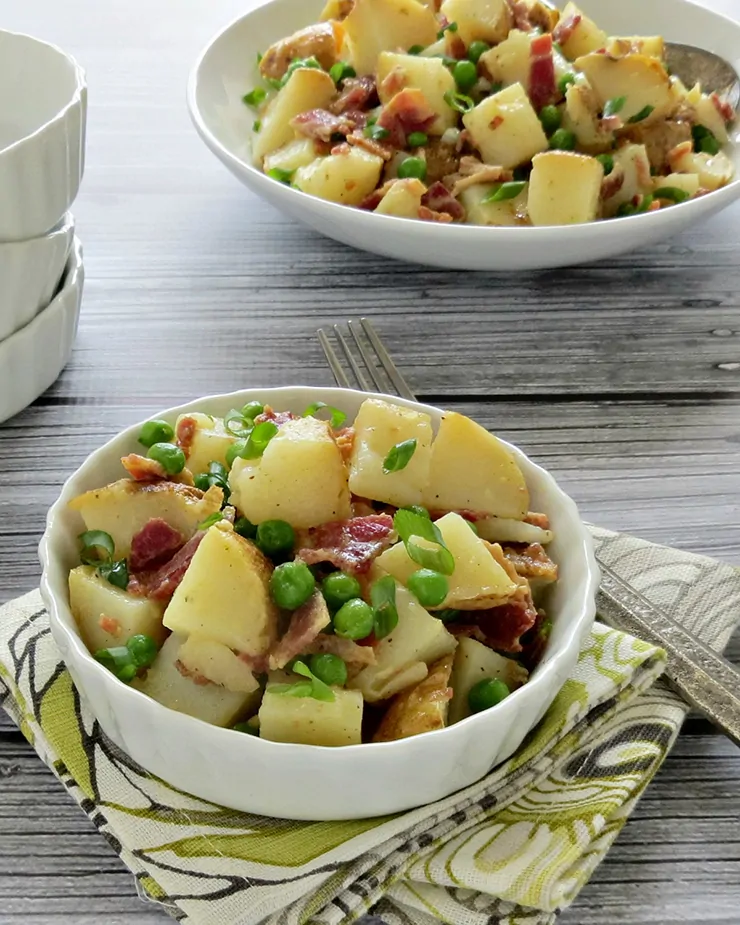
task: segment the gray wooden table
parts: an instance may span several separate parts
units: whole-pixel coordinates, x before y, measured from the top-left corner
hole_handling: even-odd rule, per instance
[[[90,89],[88,163],[83,192],[74,208],[85,249],[87,281],[79,336],[72,361],[57,384],[32,407],[0,428],[0,601],[33,588],[40,575],[35,551],[47,509],[64,479],[104,438],[161,407],[246,385],[330,384],[314,335],[316,327],[349,317],[371,314],[421,399],[463,410],[517,444],[554,472],[591,521],[740,564],[740,206],[704,226],[658,247],[604,263],[558,272],[490,276],[429,270],[362,255],[293,224],[240,188],[198,142],[185,111],[184,88],[189,66],[209,36],[243,9],[244,0],[107,0],[0,0],[0,27],[33,33],[64,46],[87,67]],[[740,923],[740,752],[699,720],[690,720],[675,750],[594,878],[562,920],[566,924]],[[165,925],[165,914],[139,900],[128,872],[7,720],[0,719],[0,923],[16,925]],[[729,11],[738,0],[711,0]],[[740,641],[729,650],[740,662]]]

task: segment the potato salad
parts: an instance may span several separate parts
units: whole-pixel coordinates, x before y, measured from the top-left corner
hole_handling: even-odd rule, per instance
[[[735,112],[716,94],[705,94],[700,85],[688,88],[666,68],[664,40],[658,36],[610,36],[570,1],[561,12],[540,0],[378,0],[328,0],[320,21],[266,48],[258,63],[262,82],[245,94],[243,103],[254,110],[252,149],[255,164],[274,180],[329,201],[400,218],[494,226],[544,226],[577,224],[656,211],[713,192],[733,180],[734,167],[725,150]]]
[[[82,638],[95,658],[118,678],[170,708],[214,724],[275,741],[330,746],[389,741],[439,729],[497,704],[526,681],[548,641],[547,594],[559,571],[545,550],[553,535],[546,514],[530,511],[527,484],[513,454],[497,438],[465,416],[445,412],[436,431],[428,414],[368,398],[349,427],[342,412],[318,402],[296,414],[253,401],[221,418],[198,412],[146,423],[138,436],[142,451],[122,458],[126,477],[76,497],[70,505],[81,517],[80,563],[69,575],[70,605]]]

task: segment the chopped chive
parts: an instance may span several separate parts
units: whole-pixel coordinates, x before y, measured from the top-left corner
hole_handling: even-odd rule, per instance
[[[392,576],[387,575],[374,582],[370,589],[370,598],[373,609],[374,625],[373,629],[376,639],[382,639],[389,635],[398,625],[399,617],[396,605],[396,582]]]
[[[206,530],[217,523],[224,519],[224,515],[220,512],[215,512],[212,514],[197,526],[197,530]]]
[[[418,44],[411,46],[408,50],[408,54],[416,56],[421,54],[424,50],[424,46]]]
[[[346,419],[346,414],[340,410],[320,401],[317,401],[309,406],[303,413],[302,417],[318,417],[317,412],[324,410],[330,415],[330,421],[332,429],[336,430],[340,428]]]
[[[243,96],[242,101],[248,106],[253,107],[257,107],[265,101],[267,94],[264,88],[260,87],[257,87],[252,90]]]
[[[267,171],[267,176],[289,186],[296,171],[293,170],[287,170],[280,168],[273,168]]]
[[[624,107],[627,101],[626,95],[609,100],[605,105],[603,112],[604,117],[607,118],[618,114]]]
[[[526,181],[512,181],[514,182],[497,183],[481,201],[482,204],[500,202],[510,200],[515,198],[523,191],[526,186]]]
[[[628,122],[630,124],[635,124],[640,122],[646,119],[651,115],[655,108],[654,106],[650,105],[646,105],[645,107],[629,119]]]
[[[254,120],[252,128],[253,132],[258,133],[260,132],[262,125],[262,124],[261,120]]]
[[[696,150],[701,153],[705,153],[714,156],[720,152],[721,147],[715,135],[703,125],[696,125],[692,127],[692,135]]]
[[[382,471],[386,474],[400,471],[406,468],[415,453],[417,446],[417,441],[415,437],[401,442],[393,446],[388,453],[382,465]]]
[[[661,187],[654,191],[654,198],[660,200],[660,199],[670,201],[679,204],[689,199],[690,197],[689,193],[679,188],[673,187]]]
[[[453,109],[461,113],[467,113],[474,109],[475,104],[471,97],[455,91],[447,90],[444,95],[444,101]]]

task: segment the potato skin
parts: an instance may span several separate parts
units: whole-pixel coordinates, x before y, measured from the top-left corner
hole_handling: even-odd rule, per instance
[[[391,703],[373,738],[373,742],[384,742],[408,737],[445,728],[449,702],[452,696],[452,690],[449,685],[454,656],[449,654],[432,665],[426,678],[415,686],[397,695]]]

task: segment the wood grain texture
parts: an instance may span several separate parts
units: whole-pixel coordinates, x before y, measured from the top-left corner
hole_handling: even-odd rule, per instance
[[[318,326],[363,314],[372,315],[412,387],[425,399],[472,414],[552,470],[592,522],[740,563],[740,205],[678,239],[613,261],[556,272],[505,275],[457,273],[407,266],[353,251],[292,223],[242,189],[200,144],[188,121],[183,95],[188,69],[208,37],[243,10],[246,0],[174,0],[113,2],[0,0],[0,24],[54,41],[76,55],[89,72],[90,106],[86,178],[75,212],[85,249],[87,281],[79,335],[72,361],[58,383],[29,410],[0,428],[0,602],[32,588],[39,578],[36,548],[48,507],[66,476],[103,440],[158,409],[205,394],[249,386],[332,382],[313,334]],[[568,925],[634,925],[675,922],[735,925],[740,921],[740,754],[699,720],[692,721],[592,882],[560,920]],[[0,717],[0,922],[4,925],[148,925],[166,922],[163,911],[138,899],[132,878],[7,719]],[[711,0],[731,13],[734,0]],[[729,651],[740,662],[740,637]]]

